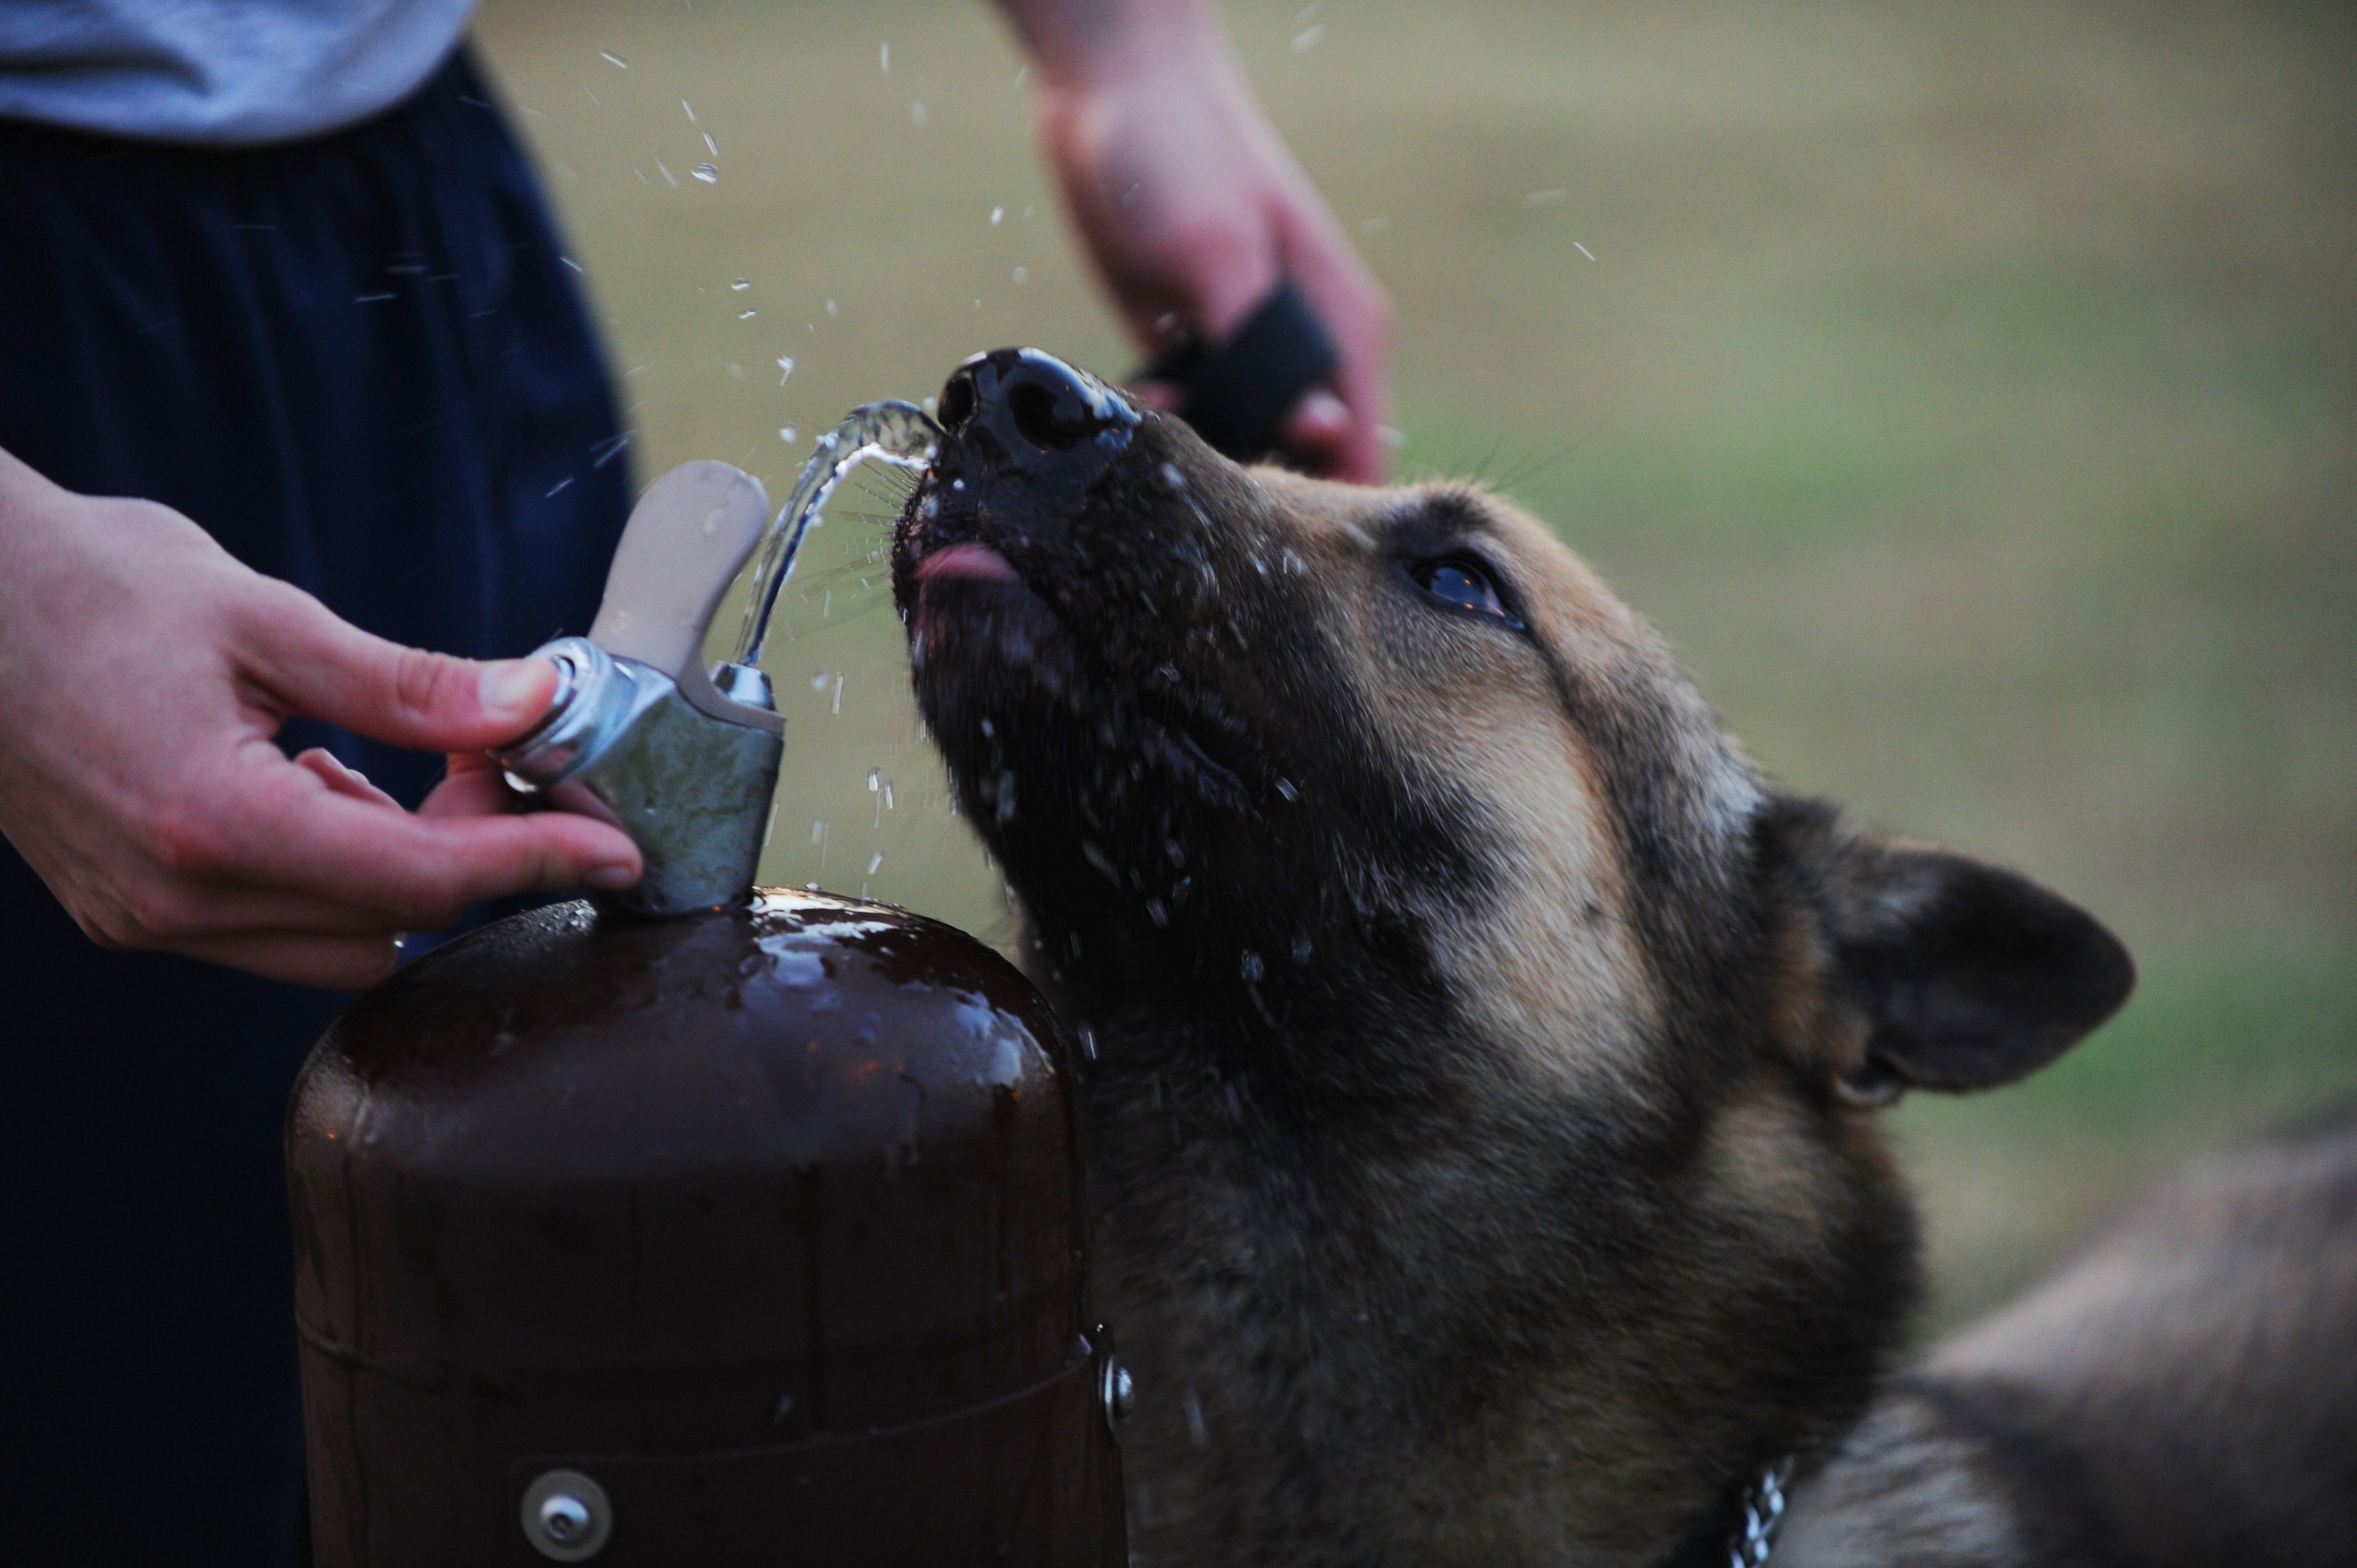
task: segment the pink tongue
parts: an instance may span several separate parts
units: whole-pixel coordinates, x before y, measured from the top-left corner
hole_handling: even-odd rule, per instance
[[[915,577],[920,582],[953,579],[1009,584],[1016,584],[1021,580],[999,553],[979,543],[967,542],[952,544],[923,556],[916,567]]]

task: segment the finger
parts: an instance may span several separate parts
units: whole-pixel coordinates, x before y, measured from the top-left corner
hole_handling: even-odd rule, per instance
[[[618,888],[634,883],[640,870],[640,852],[625,832],[585,816],[561,811],[428,819],[382,811],[313,785],[300,794],[277,789],[248,796],[261,807],[272,796],[281,797],[274,806],[243,819],[228,859],[242,881],[339,901],[383,913],[389,923],[404,929],[432,929],[454,919],[468,903],[519,892],[589,886]]]
[[[1307,465],[1313,473],[1330,476],[1338,475],[1344,462],[1351,415],[1347,406],[1329,391],[1320,388],[1307,393],[1287,417],[1283,435],[1286,449]]]
[[[114,946],[176,950],[185,941],[215,937],[226,938],[269,930],[308,930],[329,936],[385,935],[425,923],[401,920],[386,911],[334,897],[242,883],[199,883],[165,878],[115,896],[103,923]]]
[[[1126,389],[1135,401],[1159,412],[1168,413],[1175,412],[1180,401],[1178,389],[1167,381],[1157,380],[1146,380],[1128,383]]]
[[[448,752],[482,750],[518,738],[544,715],[558,684],[555,667],[544,658],[482,663],[405,647],[376,637],[341,620],[308,595],[282,584],[270,584],[242,616],[237,650],[247,675],[278,711],[335,723],[361,734],[411,748]]]
[[[324,748],[313,746],[292,759],[296,765],[312,773],[331,789],[350,798],[398,811],[403,809],[395,799],[371,783],[363,774],[343,763]]]
[[[1303,435],[1334,476],[1356,482],[1377,482],[1388,472],[1390,453],[1381,435],[1389,416],[1390,306],[1383,290],[1315,198],[1279,209],[1287,266],[1335,338],[1340,360],[1332,378],[1333,390],[1349,416],[1340,430],[1312,429]]]
[[[285,982],[341,991],[357,991],[377,983],[393,972],[400,952],[394,937],[385,932],[365,936],[330,936],[307,930],[278,930],[194,938],[173,944],[169,950]]]
[[[461,818],[511,813],[521,809],[524,799],[509,785],[502,771],[478,753],[473,758],[455,755],[450,760],[449,771],[418,808],[418,816],[428,819]]]

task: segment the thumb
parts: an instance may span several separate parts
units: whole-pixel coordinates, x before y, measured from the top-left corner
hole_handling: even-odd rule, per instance
[[[557,688],[558,675],[551,660],[533,658],[481,662],[407,647],[376,637],[340,619],[308,594],[285,587],[242,628],[239,650],[246,672],[285,714],[316,718],[405,748],[472,753],[521,736],[543,717]]]

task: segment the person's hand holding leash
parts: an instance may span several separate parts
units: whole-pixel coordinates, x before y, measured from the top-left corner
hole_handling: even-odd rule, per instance
[[[1184,330],[1222,340],[1288,275],[1324,323],[1340,354],[1332,387],[1304,397],[1286,422],[1286,446],[1317,472],[1364,483],[1382,479],[1389,465],[1382,430],[1388,417],[1389,300],[1262,113],[1230,53],[1215,14],[1196,0],[1001,0],[1035,56],[1042,80],[1037,107],[1039,135],[1083,237],[1134,335],[1152,352]]]
[[[568,812],[513,816],[503,780],[477,752],[528,730],[554,694],[555,670],[541,660],[479,663],[401,647],[350,627],[303,591],[247,569],[179,513],[155,503],[74,495],[0,452],[0,828],[91,937],[107,946],[167,950],[300,983],[353,989],[382,978],[394,964],[396,932],[448,925],[468,903],[521,890],[630,886],[640,871],[637,848],[619,829]],[[454,753],[450,775],[414,816],[322,749],[288,760],[271,740],[283,721],[300,714],[396,744]]]

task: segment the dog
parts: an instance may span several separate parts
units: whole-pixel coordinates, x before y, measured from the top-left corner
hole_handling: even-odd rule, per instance
[[[1918,1286],[1917,1223],[1877,1115],[1903,1090],[1988,1089],[2035,1071],[2114,1013],[2134,983],[2128,951],[2095,918],[2029,878],[1951,850],[1878,836],[1774,789],[1729,738],[1658,636],[1543,528],[1497,498],[1460,483],[1357,489],[1226,461],[1172,419],[1035,349],[969,360],[942,392],[943,440],[896,526],[892,572],[924,723],[1024,916],[1028,966],[1078,1042],[1097,1300],[1142,1390],[1124,1442],[1139,1564],[1489,1563],[2141,1564],[2357,1562],[2357,1122],[2216,1170],[2115,1234],[2030,1299],[1910,1370],[1893,1371]]]

